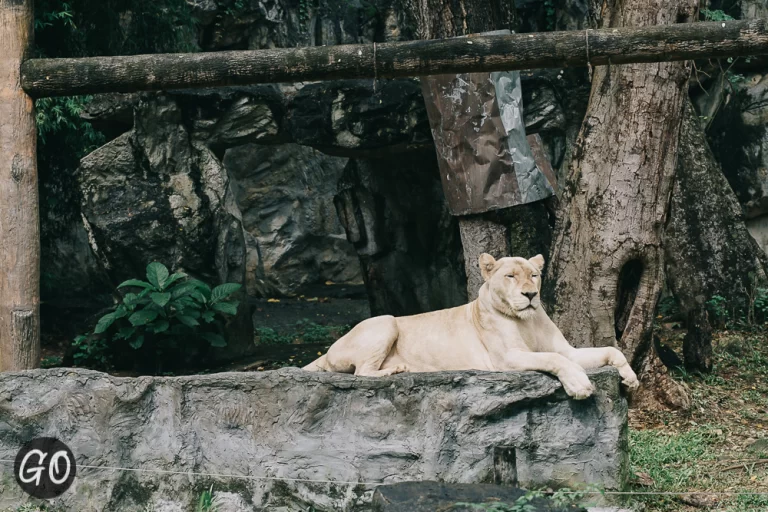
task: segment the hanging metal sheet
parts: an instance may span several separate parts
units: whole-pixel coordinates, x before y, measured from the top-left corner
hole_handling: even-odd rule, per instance
[[[538,201],[554,194],[554,172],[549,178],[540,168],[526,136],[523,117],[520,75],[516,72],[473,73],[422,77],[421,84],[438,158],[444,192],[452,215],[468,215]],[[508,34],[510,31],[496,31],[487,34]],[[545,158],[542,150],[538,158]]]

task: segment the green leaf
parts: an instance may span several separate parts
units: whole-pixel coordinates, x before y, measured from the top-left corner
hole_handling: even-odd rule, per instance
[[[158,262],[152,262],[147,267],[146,272],[147,280],[157,288],[162,290],[169,276],[169,272],[166,266]]]
[[[154,303],[161,307],[163,307],[167,305],[171,298],[171,293],[163,293],[155,292],[151,294],[151,298]]]
[[[215,333],[207,332],[203,332],[205,333],[201,333],[201,337],[209,341],[210,345],[214,347],[223,347],[227,345],[227,344],[223,337]]]
[[[202,315],[203,320],[207,323],[209,323],[213,321],[215,317],[215,315],[214,311],[210,310],[206,310]]]
[[[144,309],[134,313],[129,317],[129,320],[133,326],[140,326],[148,324],[157,318],[158,314],[157,310],[148,309]]]
[[[201,308],[201,305],[193,299],[189,297],[182,297],[178,299],[171,302],[170,305],[178,311],[183,312],[189,310],[197,310]]]
[[[189,327],[194,327],[199,325],[199,322],[194,318],[190,316],[184,315],[177,315],[176,317],[180,322]]]
[[[204,296],[202,292],[197,289],[190,293],[190,297],[194,298],[195,300],[201,304],[206,304],[207,300],[205,296]]]
[[[99,334],[103,333],[113,324],[117,317],[114,313],[110,313],[103,316],[98,322],[94,331],[95,334]]]
[[[233,315],[237,315],[237,308],[240,302],[235,301],[233,302],[220,302],[212,304],[212,309],[226,314]]]
[[[216,287],[212,290],[211,297],[212,302],[217,302],[236,292],[241,288],[241,284],[231,283],[226,283]]]
[[[166,289],[172,285],[172,284],[181,279],[187,277],[186,273],[181,272],[177,272],[177,273],[172,274],[167,280],[164,285]]]
[[[144,337],[145,336],[141,335],[129,342],[129,344],[132,348],[137,349],[141,348],[143,344],[144,340]]]
[[[174,287],[171,292],[172,298],[176,299],[177,298],[187,295],[197,290],[197,288],[195,284],[191,282],[187,282]]]
[[[136,328],[134,327],[122,327],[115,336],[115,338],[120,339],[126,339],[126,340],[132,336],[136,332]]]
[[[189,282],[194,284],[197,289],[201,291],[201,293],[205,296],[206,300],[210,300],[212,292],[209,286],[201,281],[194,279]]]
[[[145,288],[152,288],[152,284],[139,280],[135,279],[131,279],[126,281],[117,286],[118,289],[123,287],[130,286],[135,286]]]
[[[154,326],[154,332],[157,333],[161,333],[166,331],[169,327],[170,323],[166,320],[163,320],[159,322]]]

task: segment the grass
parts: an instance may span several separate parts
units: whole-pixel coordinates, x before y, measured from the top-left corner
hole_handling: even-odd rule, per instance
[[[630,455],[633,480],[630,490],[642,492],[685,492],[698,494],[685,496],[659,495],[632,496],[624,505],[646,512],[689,512],[707,510],[722,512],[747,512],[768,511],[768,496],[746,494],[768,492],[768,331],[728,332],[716,333],[714,344],[714,369],[711,375],[699,376],[680,371],[674,376],[689,387],[693,405],[690,411],[683,412],[631,410],[630,415]],[[679,330],[670,329],[662,334],[673,347],[681,338]],[[735,493],[726,495],[716,493]]]
[[[268,327],[256,328],[257,343],[261,345],[272,345],[333,342],[345,334],[350,330],[350,326],[346,325],[320,325],[305,319],[296,323],[294,327],[280,331]]]

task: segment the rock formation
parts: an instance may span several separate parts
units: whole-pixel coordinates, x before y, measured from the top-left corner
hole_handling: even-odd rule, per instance
[[[193,510],[201,492],[213,486],[220,511],[306,511],[311,504],[318,511],[367,510],[376,483],[427,480],[461,483],[514,483],[524,488],[590,484],[620,488],[628,472],[627,407],[615,368],[606,368],[589,372],[597,390],[592,398],[580,402],[568,398],[556,378],[533,372],[442,372],[367,378],[286,368],[278,371],[174,377],[119,378],[88,370],[56,369],[0,374],[0,459],[13,460],[23,443],[35,437],[58,437],[74,452],[79,469],[73,486],[52,504],[83,512],[107,510],[168,512]],[[13,481],[12,467],[2,465],[0,507],[20,504],[28,498]],[[130,468],[135,471],[86,467]]]

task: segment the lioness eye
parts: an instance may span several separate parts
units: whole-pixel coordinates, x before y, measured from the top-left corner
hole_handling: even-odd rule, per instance
[[[506,275],[507,278],[514,278],[514,275]]]
[[[532,277],[537,277],[540,275],[536,274],[533,274]]]

